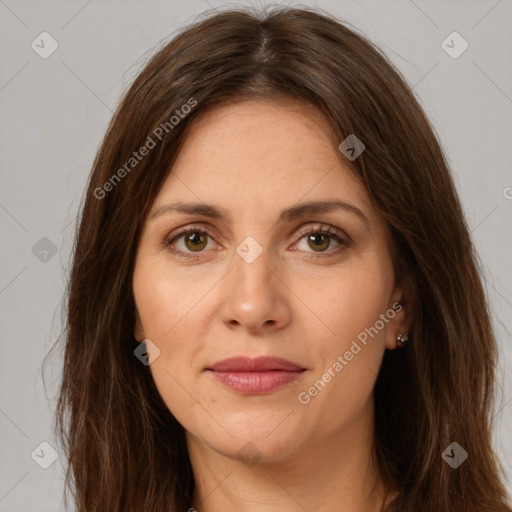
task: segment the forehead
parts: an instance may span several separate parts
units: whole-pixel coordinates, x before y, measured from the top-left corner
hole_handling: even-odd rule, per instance
[[[357,203],[363,208],[371,208],[365,188],[355,173],[341,157],[327,121],[321,112],[306,103],[287,101],[283,102],[254,100],[227,105],[222,105],[209,110],[196,119],[189,128],[184,144],[155,202],[156,206],[167,201],[178,200],[221,204],[230,209],[242,208],[247,212],[262,214],[262,209],[280,209],[298,202],[331,199],[350,200]]]
[[[245,169],[250,169],[252,175],[259,170],[262,174],[274,170],[286,163],[296,165],[301,162],[311,165],[313,160],[317,162],[315,168],[332,161],[334,155],[333,138],[326,120],[318,110],[308,104],[290,101],[253,100],[214,107],[203,114],[192,124],[187,138],[178,160],[192,161],[208,159],[210,168],[220,162],[222,168],[227,167],[230,161],[234,163],[226,170],[248,174]],[[245,167],[238,169],[241,162],[245,162]],[[186,162],[178,161],[175,168]]]

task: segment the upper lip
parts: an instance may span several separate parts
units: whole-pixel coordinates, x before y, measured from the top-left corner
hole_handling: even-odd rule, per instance
[[[305,370],[305,368],[299,366],[283,358],[263,356],[254,358],[243,356],[238,356],[225,359],[218,362],[211,366],[205,369],[210,370],[224,372],[230,371],[235,372],[257,372],[277,370],[286,371],[296,371]]]

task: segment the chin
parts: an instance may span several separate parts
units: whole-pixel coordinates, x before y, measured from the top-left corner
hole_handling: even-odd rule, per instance
[[[249,414],[244,418],[239,416],[235,421],[225,422],[226,428],[233,437],[226,434],[220,438],[216,437],[208,439],[208,434],[202,439],[217,451],[228,457],[244,460],[253,458],[266,463],[278,462],[288,459],[298,448],[303,440],[304,432],[290,421],[291,417],[286,418],[286,414],[280,414],[276,422],[276,415]]]
[[[233,459],[237,459],[245,465],[250,466],[258,464],[269,464],[278,463],[287,460],[297,449],[296,443],[288,440],[278,438],[271,440],[263,436],[247,436],[243,438],[237,438],[231,439],[227,442],[222,441],[211,445],[213,449],[227,457]]]

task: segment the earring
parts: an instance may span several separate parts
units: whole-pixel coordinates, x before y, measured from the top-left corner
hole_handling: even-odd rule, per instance
[[[398,347],[402,348],[407,344],[408,340],[408,336],[401,333],[396,336],[396,339]]]

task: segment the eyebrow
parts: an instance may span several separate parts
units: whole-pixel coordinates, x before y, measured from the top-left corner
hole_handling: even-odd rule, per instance
[[[355,206],[340,200],[327,200],[325,201],[313,201],[299,204],[285,209],[281,211],[278,218],[278,222],[290,222],[308,215],[332,212],[339,210],[343,210],[356,215],[368,226],[370,225],[369,220],[359,208]],[[221,207],[202,203],[190,203],[174,202],[162,206],[153,211],[150,215],[150,219],[154,219],[170,212],[201,215],[227,222],[231,221],[231,216],[227,210]]]

